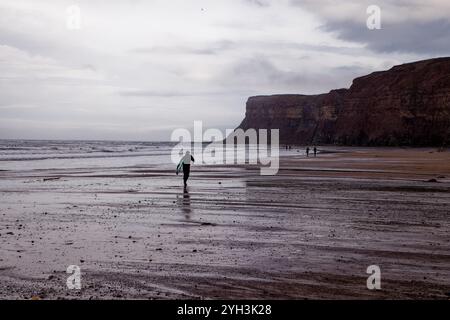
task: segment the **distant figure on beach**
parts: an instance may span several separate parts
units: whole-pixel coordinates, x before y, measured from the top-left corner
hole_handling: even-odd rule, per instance
[[[317,153],[317,149],[314,145],[313,151],[314,153],[314,157],[316,157]]]
[[[183,171],[183,175],[184,187],[187,187],[187,181],[189,177],[190,173],[190,169],[191,159],[194,163],[196,161],[190,153],[190,151],[186,151],[186,153],[180,161],[177,167],[177,172],[176,170],[177,175],[180,171]]]
[[[306,149],[306,153],[307,157],[309,157],[309,153],[310,149],[308,146]]]

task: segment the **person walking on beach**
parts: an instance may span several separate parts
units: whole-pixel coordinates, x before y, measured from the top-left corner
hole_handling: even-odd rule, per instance
[[[314,155],[315,158],[317,154],[317,149],[315,145],[313,149]]]
[[[307,157],[309,157],[309,153],[310,149],[308,146],[306,149],[306,153]]]
[[[186,151],[185,155],[183,157],[180,161],[178,168],[181,164],[182,166],[184,186],[185,187],[187,187],[187,181],[189,177],[190,173],[190,169],[191,159],[194,163],[196,161],[190,153],[190,151]],[[177,174],[179,172],[177,167]]]

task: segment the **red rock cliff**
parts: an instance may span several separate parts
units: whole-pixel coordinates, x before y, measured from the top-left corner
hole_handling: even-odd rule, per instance
[[[333,144],[356,145],[384,145],[437,146],[450,144],[450,58],[438,58],[395,66],[387,71],[376,72],[353,80],[353,85],[348,89],[333,90],[326,94],[314,95],[278,95],[249,97],[246,107],[246,116],[238,128],[247,129],[280,128],[280,143],[297,144]]]

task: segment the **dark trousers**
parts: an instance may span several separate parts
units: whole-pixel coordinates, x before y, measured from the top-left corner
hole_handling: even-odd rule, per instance
[[[189,177],[190,173],[190,164],[183,164],[183,178],[185,186],[186,184],[186,183]]]

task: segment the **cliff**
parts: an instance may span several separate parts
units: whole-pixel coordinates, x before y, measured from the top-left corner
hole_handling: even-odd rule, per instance
[[[395,66],[389,70],[374,73],[354,79],[350,89],[333,90],[326,94],[312,95],[278,95],[249,97],[246,106],[246,115],[239,127],[245,130],[249,128],[262,129],[280,129],[280,144],[331,144],[354,145],[395,145],[418,146],[438,146],[450,144],[450,58],[438,58]]]

